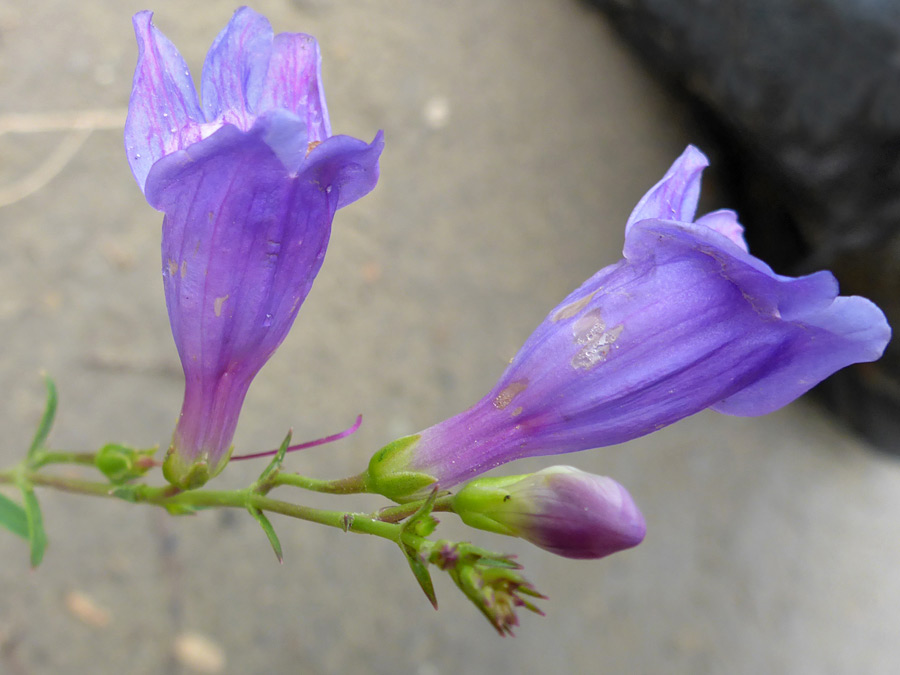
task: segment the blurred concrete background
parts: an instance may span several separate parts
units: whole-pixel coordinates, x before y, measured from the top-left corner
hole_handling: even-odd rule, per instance
[[[585,470],[611,475],[628,487],[648,519],[648,540],[637,549],[597,562],[563,561],[516,541],[466,531],[445,516],[445,533],[518,554],[531,579],[548,595],[545,618],[525,616],[516,639],[501,640],[446,579],[435,579],[442,609],[434,612],[416,586],[399,551],[386,542],[278,518],[275,522],[285,548],[285,565],[278,566],[255,522],[240,512],[175,519],[148,508],[41,492],[51,546],[40,569],[30,573],[23,543],[0,531],[0,670],[4,673],[405,673],[424,675],[458,672],[761,673],[894,673],[900,663],[900,469],[803,401],[765,419],[744,419],[706,413],[629,444],[563,458]],[[528,333],[567,292],[620,255],[623,223],[635,202],[692,138],[686,112],[650,80],[599,16],[575,1],[262,0],[254,4],[281,31],[310,31],[322,42],[325,84],[334,131],[369,139],[381,127],[387,134],[381,181],[375,193],[338,214],[327,261],[290,337],[251,387],[236,440],[240,452],[275,447],[289,426],[300,440],[345,428],[361,411],[364,425],[351,439],[290,458],[289,468],[325,478],[355,473],[384,442],[425,427],[472,404],[489,388]],[[0,360],[2,463],[11,465],[23,454],[44,401],[39,369],[53,373],[62,397],[53,446],[87,450],[109,441],[165,445],[181,402],[182,377],[167,323],[159,274],[159,215],[146,205],[127,168],[116,116],[127,104],[136,53],[129,16],[147,5],[121,0],[6,0],[0,7],[0,116],[23,115],[36,126],[51,113],[92,110],[99,129],[88,135],[32,132],[0,135],[0,193],[12,202],[0,209]],[[206,50],[235,7],[224,2],[159,0],[155,19],[198,74]],[[218,480],[233,487],[249,482],[261,466],[234,465]],[[531,459],[505,469],[519,472],[552,463]],[[347,508],[374,508],[380,501],[358,498]],[[18,182],[37,169],[36,192]],[[719,207],[711,174],[707,207]],[[346,504],[320,496],[312,504]]]

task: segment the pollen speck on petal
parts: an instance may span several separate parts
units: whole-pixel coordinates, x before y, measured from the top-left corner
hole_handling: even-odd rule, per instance
[[[551,320],[555,322],[574,317],[586,307],[591,301],[595,293],[593,292],[558,309],[553,315]]]
[[[494,399],[493,404],[496,409],[503,410],[508,406],[516,396],[525,390],[528,386],[528,379],[521,379],[513,382],[506,386]]]
[[[219,297],[215,298],[214,305],[214,312],[217,318],[221,316],[222,307],[224,303],[229,297],[229,295]]]

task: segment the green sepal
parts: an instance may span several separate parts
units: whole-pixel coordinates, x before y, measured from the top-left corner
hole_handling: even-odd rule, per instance
[[[46,374],[44,374],[44,379],[47,391],[47,397],[43,414],[37,428],[29,448],[27,456],[29,460],[35,459],[38,452],[43,449],[47,438],[54,422],[58,402],[57,391],[55,384],[51,378]]]
[[[532,602],[521,596],[545,599],[520,573],[521,566],[508,556],[492,552],[465,542],[436,541],[432,546],[429,562],[446,571],[457,586],[488,620],[501,636],[512,635],[512,628],[518,624],[516,610],[520,607],[542,615],[542,611]]]
[[[430,514],[418,520],[410,529],[417,536],[424,538],[430,536],[435,530],[439,523],[438,519]]]
[[[262,511],[255,506],[249,505],[247,508],[250,513],[260,525],[265,533],[274,551],[279,563],[283,563],[283,559],[282,548],[278,537],[271,523]],[[291,435],[288,434],[288,441]]]
[[[203,486],[211,477],[209,465],[205,457],[197,460],[189,465],[185,464],[175,451],[174,446],[170,446],[163,463],[163,475],[169,483],[182,490],[191,490]]]
[[[416,494],[436,482],[436,478],[425,473],[408,469],[411,451],[421,436],[416,434],[397,439],[388,444],[375,453],[370,460],[365,479],[367,491],[381,494],[397,502],[405,502],[413,500]]]
[[[400,539],[403,540],[405,535],[409,533],[419,537],[425,537],[432,533],[437,524],[436,520],[430,515],[438,494],[438,488],[435,487],[414,514],[404,521],[400,530]]]
[[[461,519],[468,526],[487,531],[510,536],[519,536],[514,530],[504,523],[496,519],[496,514],[503,512],[504,506],[512,497],[507,488],[527,477],[526,475],[504,477],[482,478],[471,481],[463,486],[451,499],[452,509]]]
[[[457,512],[463,522],[468,526],[486,531],[509,536],[519,536],[512,529],[498,522],[488,515],[470,511],[461,510]],[[454,511],[457,505],[454,502]]]
[[[515,570],[522,569],[522,566],[508,556],[498,555],[480,548],[472,546],[467,551],[471,553],[475,552],[482,556],[479,560],[479,564],[487,568],[493,568]]]
[[[367,484],[368,490],[385,496],[399,503],[403,503],[412,500],[421,489],[435,483],[435,478],[427,474],[416,472],[401,472],[386,476],[379,477],[376,481]]]
[[[29,539],[29,530],[26,512],[19,504],[4,495],[0,494],[0,524],[24,539]]]
[[[28,529],[28,537],[30,544],[30,564],[33,569],[39,567],[44,555],[48,541],[43,525],[43,521],[39,503],[31,485],[22,483],[19,487],[22,491],[24,508]]]

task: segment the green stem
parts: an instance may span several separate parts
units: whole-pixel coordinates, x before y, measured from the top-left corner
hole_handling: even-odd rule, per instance
[[[32,484],[78,494],[84,494],[93,496],[108,497],[114,496],[111,492],[112,486],[107,483],[102,483],[35,472],[23,471],[22,479]],[[17,473],[14,469],[0,472],[0,483],[17,483]]]
[[[318,509],[274,499],[246,488],[234,490],[211,490],[203,489],[180,491],[172,486],[157,487],[145,485],[135,485],[129,492],[129,500],[163,507],[176,505],[198,507],[255,508],[333,527],[353,532],[369,534],[398,542],[400,538],[401,526],[393,522],[384,522],[377,515]],[[37,472],[25,471],[22,477],[33,485],[52,488],[67,492],[102,497],[118,497],[115,485],[72,478]],[[0,483],[15,483],[19,474],[14,470],[0,471]]]
[[[279,486],[292,486],[313,491],[334,494],[357,494],[367,491],[363,474],[357,475],[341,479],[330,480],[316,479],[294,473],[288,473],[278,472],[268,481],[267,488],[272,489]]]
[[[50,464],[61,464],[66,463],[73,464],[94,466],[96,459],[96,453],[83,452],[39,451],[31,466],[33,470]]]
[[[222,490],[200,490],[187,491],[155,502],[163,506],[167,504],[180,504],[192,506],[206,506],[246,508],[252,506],[259,509],[354,532],[370,534],[388,539],[395,542],[399,540],[400,526],[393,523],[383,522],[368,514],[319,509],[287,502],[245,490],[222,491]]]

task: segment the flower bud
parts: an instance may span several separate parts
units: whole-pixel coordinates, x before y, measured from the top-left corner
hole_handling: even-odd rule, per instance
[[[646,530],[645,520],[625,488],[611,478],[590,474],[569,466],[554,466],[529,475],[477,479],[465,485],[453,498],[453,509],[466,524],[480,529],[523,538],[539,547],[564,557],[581,559],[600,558],[637,545],[643,540]]]
[[[95,465],[112,483],[121,483],[141,477],[154,465],[153,456],[158,448],[139,450],[119,444],[112,443],[104,446],[99,450],[95,458]]]

